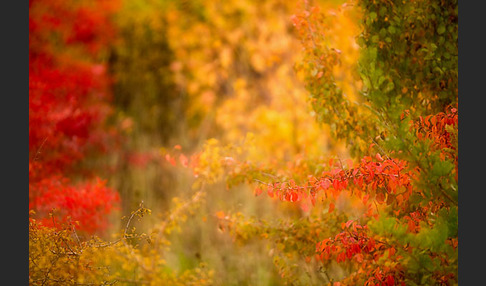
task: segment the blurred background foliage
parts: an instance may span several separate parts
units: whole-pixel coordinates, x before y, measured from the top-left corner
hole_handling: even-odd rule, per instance
[[[290,17],[301,8],[302,2],[273,1],[227,1],[222,4],[202,1],[125,1],[114,19],[119,31],[118,43],[112,47],[109,59],[110,69],[114,78],[114,103],[117,110],[116,120],[127,135],[123,144],[126,152],[123,156],[114,159],[123,171],[137,158],[144,167],[144,181],[137,181],[135,173],[131,184],[129,174],[120,176],[122,180],[115,185],[126,196],[140,194],[125,201],[136,203],[140,199],[152,199],[151,193],[166,202],[167,186],[175,182],[170,170],[158,170],[160,164],[151,164],[163,148],[169,149],[179,144],[187,154],[201,147],[208,138],[215,138],[225,143],[241,141],[249,132],[254,135],[259,150],[255,154],[255,159],[285,162],[297,154],[317,155],[331,152],[344,154],[344,148],[336,142],[329,140],[327,131],[318,127],[306,101],[306,92],[293,67],[300,55],[301,46],[295,35]],[[359,49],[354,40],[358,32],[356,15],[340,13],[336,10],[333,14],[337,21],[333,28],[337,34],[329,39],[345,53],[342,66],[336,68],[337,79],[352,96],[356,96],[356,83],[352,80]],[[323,6],[336,9],[341,1],[332,1]],[[137,172],[131,168],[126,172]]]
[[[307,100],[307,93],[294,67],[300,56],[301,45],[295,34],[290,16],[305,8],[303,2],[274,0],[264,1],[182,1],[124,0],[113,19],[119,33],[107,59],[112,76],[115,112],[114,120],[125,135],[119,151],[110,154],[109,165],[115,166],[107,176],[111,187],[120,191],[123,215],[129,213],[142,201],[154,214],[137,226],[143,230],[150,228],[170,206],[172,197],[188,198],[194,191],[191,187],[194,180],[193,174],[183,168],[171,166],[163,156],[174,149],[178,144],[186,155],[204,147],[208,138],[215,138],[219,147],[231,144],[246,151],[245,159],[257,164],[284,167],[304,156],[308,160],[336,155],[344,159],[347,155],[342,142],[331,140],[327,128],[318,124]],[[216,227],[215,210],[242,212],[250,216],[276,219],[302,212],[294,206],[274,204],[270,199],[262,197],[255,198],[250,185],[238,186],[228,189],[225,182],[217,181],[208,188],[208,196],[202,206],[171,237],[171,252],[167,259],[171,266],[182,271],[196,266],[204,260],[218,273],[214,278],[217,285],[266,285],[279,284],[279,279],[271,257],[263,244],[259,241],[237,248],[229,237],[220,233]],[[358,33],[358,13],[341,12],[340,5],[345,1],[320,1],[319,5],[328,10],[333,23],[328,40],[343,52],[342,65],[335,68],[337,81],[352,97],[357,97],[356,62],[359,55],[355,38]],[[222,157],[221,153],[210,158],[209,164],[217,164]],[[226,155],[237,156],[233,150]]]

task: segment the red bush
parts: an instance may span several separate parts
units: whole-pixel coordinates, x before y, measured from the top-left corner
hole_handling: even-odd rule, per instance
[[[110,97],[110,79],[106,72],[106,67],[97,61],[100,52],[114,39],[115,31],[110,22],[110,16],[117,6],[118,1],[99,1],[78,3],[50,0],[29,1],[29,171],[29,208],[45,218],[52,209],[57,209],[58,219],[80,221],[79,229],[91,232],[104,229],[107,225],[107,216],[115,207],[119,200],[118,193],[106,186],[106,182],[98,178],[93,179],[79,173],[79,169],[75,168],[82,160],[108,149],[112,134],[105,122],[111,111],[109,103]],[[73,175],[81,176],[82,181],[74,185],[69,178]],[[53,220],[47,219],[45,223],[50,224]]]

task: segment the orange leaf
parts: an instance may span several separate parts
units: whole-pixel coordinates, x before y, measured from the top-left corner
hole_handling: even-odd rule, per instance
[[[223,211],[219,211],[215,213],[215,215],[218,219],[222,219],[225,218],[225,215]]]

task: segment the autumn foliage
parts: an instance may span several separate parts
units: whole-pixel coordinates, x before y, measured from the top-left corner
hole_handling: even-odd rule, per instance
[[[30,1],[29,27],[29,208],[45,219],[46,225],[52,225],[53,221],[47,214],[57,209],[56,218],[62,221],[70,220],[79,222],[78,229],[93,232],[107,228],[107,216],[116,205],[119,199],[117,192],[109,188],[104,181],[90,172],[80,169],[79,163],[88,157],[107,150],[112,131],[107,128],[105,121],[110,112],[110,79],[106,71],[106,66],[96,59],[114,37],[114,30],[108,19],[117,4],[112,1],[100,1],[101,8],[88,3],[83,5],[65,3],[61,1]],[[73,174],[79,174],[80,180],[72,181]]]
[[[220,285],[235,284],[322,285],[458,285],[458,190],[457,1],[394,1],[378,0],[322,1],[199,1],[75,1],[38,0],[29,2],[29,273],[31,285],[64,284]],[[125,199],[123,212],[137,204],[108,237],[111,213],[119,208],[121,199]],[[112,172],[100,172],[106,165],[95,167],[98,158],[110,158]],[[146,198],[160,217],[149,220],[146,216],[152,213],[138,198]],[[263,260],[242,263],[241,253]],[[249,274],[245,266],[251,269],[251,278],[230,276]],[[267,259],[273,270],[262,270]]]
[[[271,198],[298,205],[311,216],[310,222],[301,218],[293,221],[294,231],[280,229],[289,222],[281,222],[272,228],[270,222],[247,220],[240,214],[226,214],[222,212],[216,214],[221,222],[221,228],[233,234],[237,240],[247,241],[251,236],[259,236],[270,240],[281,241],[282,235],[286,236],[282,251],[288,255],[294,251],[301,252],[308,264],[313,257],[324,267],[330,267],[335,262],[350,267],[344,279],[339,282],[348,285],[407,285],[420,278],[428,283],[448,285],[457,281],[457,199],[442,190],[423,189],[421,179],[428,170],[423,170],[413,162],[395,158],[393,153],[388,154],[376,152],[373,156],[365,156],[355,163],[351,159],[344,162],[332,158],[323,164],[327,167],[317,175],[306,174],[302,167],[292,168],[292,175],[272,175],[262,179],[261,173],[271,173],[262,166],[250,165],[243,161],[227,161],[221,153],[222,164],[229,170],[227,180],[230,185],[246,182],[254,186],[256,196],[266,194]],[[445,111],[434,115],[407,121],[410,131],[417,137],[417,144],[426,142],[430,153],[438,152],[437,161],[430,171],[449,183],[457,182],[457,139],[454,134],[457,129],[457,107],[450,107]],[[281,267],[281,275],[296,284],[300,279],[292,277],[289,269]],[[191,157],[192,164],[200,165],[200,155],[206,156],[205,152]],[[343,200],[348,200],[352,207],[352,212],[343,207]],[[329,226],[325,232],[315,225]],[[282,178],[272,182],[269,177]],[[302,239],[309,234],[314,237]],[[410,119],[403,115],[402,120]],[[314,245],[312,251],[307,247]],[[295,175],[297,171],[305,173]],[[299,225],[308,230],[299,229]],[[235,173],[234,168],[241,170]],[[326,279],[334,279],[331,275]],[[378,148],[370,146],[371,150]]]
[[[359,73],[363,82],[355,85],[355,90],[363,89],[359,93],[346,95],[336,73],[342,56],[326,33],[333,28],[328,18],[353,8],[342,4],[339,11],[327,14],[305,2],[304,12],[291,18],[304,46],[304,59],[297,67],[303,73],[310,95],[310,101],[319,121],[332,125],[331,134],[345,140],[353,153],[362,156],[346,161],[331,159],[320,168],[300,168],[295,163],[289,172],[272,172],[272,167],[259,165],[249,166],[247,162],[240,162],[237,169],[246,168],[246,181],[256,186],[255,195],[267,193],[270,197],[295,204],[301,204],[304,210],[308,210],[308,201],[322,213],[311,216],[312,220],[336,229],[323,237],[323,231],[319,231],[314,253],[322,268],[333,269],[335,262],[342,265],[342,274],[325,274],[325,282],[339,281],[334,285],[457,285],[457,182],[458,178],[457,143],[458,114],[457,109],[457,74],[449,50],[439,50],[434,55],[412,49],[417,40],[437,29],[439,41],[447,41],[446,49],[456,46],[454,34],[457,30],[454,14],[457,10],[454,3],[433,15],[439,24],[404,24],[399,16],[391,16],[390,10],[399,15],[413,9],[420,15],[438,7],[423,8],[420,3],[404,3],[396,6],[385,1],[355,2],[372,18],[366,18],[364,32],[358,40],[363,50],[360,61]],[[270,231],[252,220],[240,224],[241,215],[221,215],[222,224],[239,239],[258,234],[267,238],[274,235],[273,241],[280,241],[278,227]],[[299,233],[287,232],[286,240],[301,241],[301,245],[284,241],[281,250],[287,258],[307,249]],[[290,283],[303,283],[293,268],[276,262],[282,276]],[[443,79],[436,84],[418,79],[421,74],[428,78],[431,69],[441,69]],[[350,212],[341,206],[338,215],[333,215],[337,205],[341,204],[347,199],[354,210]],[[396,37],[411,39],[412,46],[404,46]],[[412,62],[400,57],[404,53],[411,54]],[[383,73],[386,67],[396,69],[396,73]],[[243,171],[231,174],[241,181]],[[299,219],[293,221],[293,225],[305,223]],[[251,231],[246,228],[248,223],[255,224]],[[406,75],[410,72],[413,86]],[[451,33],[444,37],[444,28]],[[436,46],[427,40],[425,45]],[[261,172],[269,175],[262,179]]]

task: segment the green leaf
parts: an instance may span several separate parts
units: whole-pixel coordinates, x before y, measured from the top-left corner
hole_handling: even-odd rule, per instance
[[[454,164],[449,161],[441,161],[437,160],[434,164],[432,170],[432,174],[438,176],[443,176],[447,175],[453,170],[454,166]]]
[[[387,93],[391,91],[395,88],[395,83],[394,85],[393,81],[390,80],[386,86],[384,92]]]
[[[369,15],[369,16],[371,20],[375,20],[377,17],[377,13],[375,12],[371,12]]]
[[[379,14],[381,17],[385,17],[387,12],[387,8],[384,6],[382,6],[379,11]]]
[[[445,26],[444,25],[440,25],[437,29],[437,33],[439,34],[443,34],[446,30]]]

